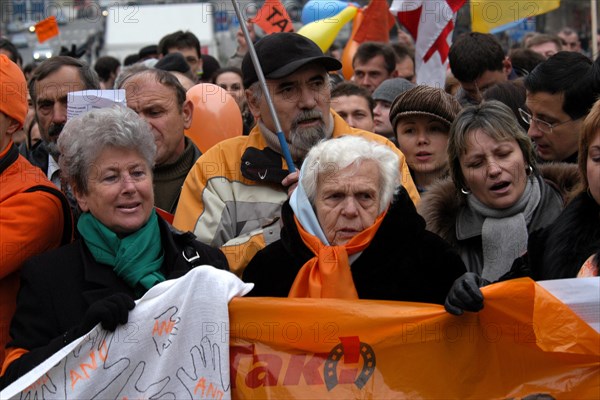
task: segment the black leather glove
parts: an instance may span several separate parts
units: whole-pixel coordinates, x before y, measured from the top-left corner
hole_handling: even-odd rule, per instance
[[[490,282],[482,278],[477,274],[471,272],[467,272],[457,279],[453,284],[445,300],[445,308],[448,313],[455,315],[462,315],[464,311],[476,312],[481,310],[483,307],[483,296],[479,288],[488,285]]]
[[[135,303],[133,299],[126,294],[122,293],[116,293],[93,303],[88,309],[84,315],[81,324],[71,332],[65,339],[65,344],[89,332],[95,326],[100,323],[105,330],[114,331],[118,325],[127,323],[128,319],[129,311],[135,307]]]

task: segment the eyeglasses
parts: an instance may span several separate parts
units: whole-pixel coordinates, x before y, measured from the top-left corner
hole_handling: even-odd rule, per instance
[[[524,122],[531,126],[534,121],[539,130],[544,133],[548,134],[552,134],[554,128],[567,123],[573,121],[572,119],[562,122],[551,124],[538,118],[534,117],[530,114],[521,108],[518,108],[520,116]]]

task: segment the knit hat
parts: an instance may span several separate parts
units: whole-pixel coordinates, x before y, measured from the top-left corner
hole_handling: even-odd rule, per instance
[[[309,63],[314,62],[321,64],[327,71],[334,71],[342,68],[342,64],[336,59],[332,57],[324,55],[318,45],[311,40],[299,34],[290,32],[283,32],[268,35],[259,40],[255,45],[255,50],[265,78],[270,79],[277,79],[285,77],[291,74],[303,66]],[[244,87],[247,88],[253,83],[259,80],[251,59],[249,51],[244,57],[242,61],[242,68],[244,79]]]
[[[177,52],[173,52],[166,55],[157,62],[154,66],[154,68],[166,71],[173,72],[187,73],[190,71],[190,67],[182,54]]]
[[[400,118],[413,115],[434,117],[449,128],[456,116],[462,110],[459,102],[451,95],[439,88],[435,88],[423,85],[419,85],[403,93],[396,98],[391,106],[389,117],[394,130]]]
[[[20,68],[5,55],[3,53],[0,57],[0,111],[18,122],[23,126],[28,109],[27,94],[28,93],[26,81],[23,73]]]
[[[403,78],[392,78],[383,81],[375,90],[372,95],[373,100],[388,101],[386,102],[392,103],[397,96],[406,91],[410,89],[415,87],[415,85],[409,81]]]

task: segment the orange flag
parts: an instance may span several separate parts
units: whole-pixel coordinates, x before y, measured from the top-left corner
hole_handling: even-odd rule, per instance
[[[268,34],[282,32],[293,32],[293,27],[292,22],[285,8],[279,0],[266,0],[262,8],[258,12],[256,17],[250,20],[259,26]]]
[[[389,12],[389,6],[386,0],[371,0],[367,7],[362,10],[363,20],[355,34],[353,40],[359,43],[359,44],[368,41],[373,41],[387,43],[389,42],[389,31],[394,26],[395,22],[393,15]]]
[[[57,21],[55,16],[52,16],[38,22],[35,26],[35,30],[39,43],[42,43],[47,40],[54,37],[59,35],[59,30]]]
[[[441,305],[374,300],[235,298],[230,302],[230,356],[232,398],[247,399],[399,399],[412,398],[435,399],[498,399],[545,398],[598,399],[600,384],[600,334],[549,292],[528,278],[503,282],[481,288],[485,298],[483,310],[458,317],[448,314]]]
[[[352,60],[360,44],[360,43],[355,40],[355,37],[362,23],[363,19],[363,10],[359,9],[354,19],[353,23],[352,32],[350,37],[343,51],[342,56],[342,66],[343,64],[342,72],[346,80],[350,80],[354,73],[352,64]]]

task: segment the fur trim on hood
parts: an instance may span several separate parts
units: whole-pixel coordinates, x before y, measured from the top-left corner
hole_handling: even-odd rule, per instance
[[[424,194],[418,207],[418,211],[425,220],[427,225],[426,229],[440,236],[447,241],[454,245],[456,244],[455,231],[456,217],[459,211],[466,202],[466,197],[458,191],[450,177],[448,177],[432,184]],[[576,186],[580,179],[579,172],[576,164],[558,163],[550,163],[538,165],[539,172],[545,181],[560,193],[566,203],[571,191]]]

